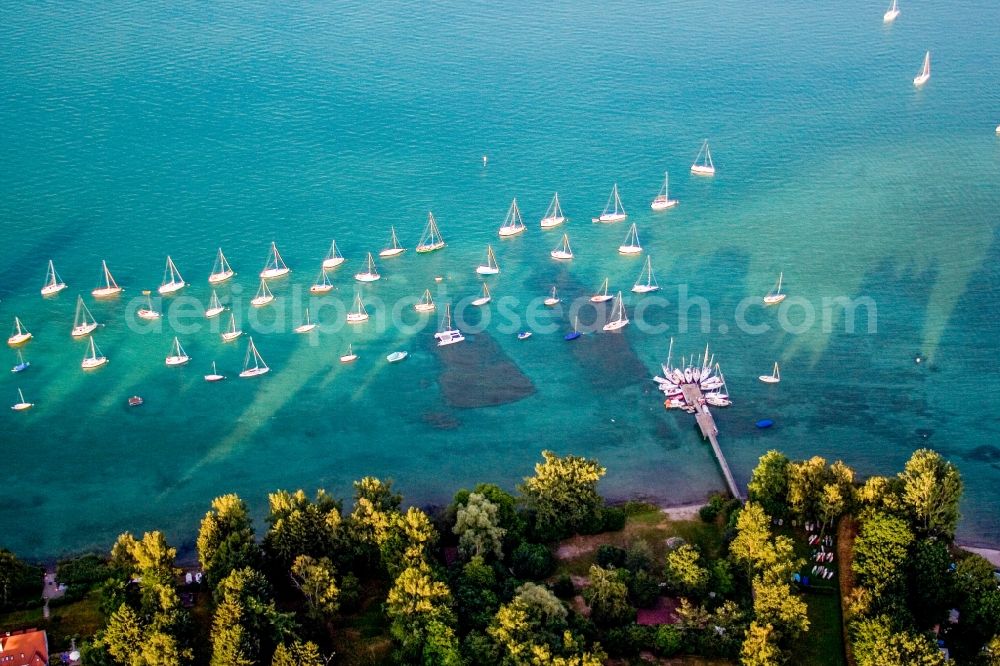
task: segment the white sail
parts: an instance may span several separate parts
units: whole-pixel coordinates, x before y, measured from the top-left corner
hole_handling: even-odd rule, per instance
[[[416,253],[426,253],[435,251],[444,247],[445,243],[441,235],[437,224],[433,215],[430,211],[428,214],[428,221],[416,249]]]
[[[642,248],[639,241],[637,231],[637,227],[634,222],[630,227],[630,228],[623,243],[619,246],[618,251],[620,254],[627,255],[632,255],[642,253]]]
[[[786,295],[781,293],[781,289],[783,280],[783,272],[781,272],[775,287],[763,298],[763,304],[770,305],[779,303],[785,299]]]
[[[930,55],[930,51],[927,50],[921,70],[913,80],[914,86],[919,87],[925,84],[929,79],[931,74]]]
[[[561,208],[558,194],[556,191],[545,213],[540,222],[541,229],[549,229],[560,225],[564,223],[566,219]]]
[[[897,0],[892,0],[891,6],[885,13],[883,17],[884,23],[891,23],[898,17],[900,13]]]
[[[288,274],[290,270],[283,260],[276,246],[276,243],[272,241],[267,261],[264,268],[260,273],[261,279],[274,279]]]
[[[395,257],[405,252],[405,248],[401,244],[398,239],[394,226],[391,226],[391,235],[386,247],[378,253],[380,257]]]
[[[715,176],[715,167],[711,155],[708,140],[705,139],[699,152],[691,168],[693,174],[705,176]]]
[[[258,376],[267,373],[270,369],[258,351],[253,341],[252,337],[250,337],[244,363],[244,370],[238,375],[242,378],[248,378]]]
[[[208,307],[206,308],[205,315],[206,318],[213,318],[218,316],[226,309],[221,303],[215,290],[213,288]]]
[[[615,183],[612,190],[604,210],[600,216],[592,220],[593,222],[608,223],[613,223],[623,221],[628,217],[621,201],[617,184]]]
[[[56,271],[53,261],[49,259],[45,282],[41,290],[42,296],[48,296],[56,294],[66,288],[66,284],[62,280]]]
[[[647,255],[647,261],[635,284],[632,286],[632,291],[636,293],[647,293],[658,290],[659,287],[651,266],[651,257]]]
[[[677,205],[678,201],[669,198],[669,173],[665,171],[665,177],[663,186],[658,194],[651,203],[651,209],[655,211],[662,211]]]
[[[603,326],[603,330],[608,331],[618,330],[629,323],[625,310],[622,296],[622,292],[618,292],[614,301],[608,323]]]
[[[220,246],[218,249],[216,258],[211,272],[208,278],[209,284],[216,284],[224,282],[232,278],[235,274],[224,254]]]
[[[102,260],[102,273],[103,286],[97,288],[92,291],[92,295],[96,298],[106,298],[118,295],[123,291],[115,281],[107,265],[106,261]]]
[[[510,237],[522,233],[526,229],[515,197],[510,206],[506,216],[499,230],[499,237]]]
[[[486,263],[477,267],[477,273],[483,275],[494,275],[500,272],[496,257],[491,245],[488,245],[486,260]]]
[[[158,290],[160,294],[168,294],[176,292],[185,287],[186,285],[179,271],[169,255],[168,254],[166,261],[163,280]]]
[[[574,255],[569,243],[568,234],[564,234],[559,245],[550,252],[550,256],[558,260],[571,260]]]
[[[89,334],[97,328],[98,324],[92,314],[87,307],[81,296],[78,295],[74,324],[71,333],[71,337],[82,337]]]
[[[780,383],[780,371],[779,367],[778,362],[775,362],[773,368],[771,375],[762,375],[758,377],[759,381],[766,383]]]
[[[340,252],[338,248],[335,240],[332,240],[330,248],[322,263],[322,267],[325,269],[333,269],[344,263],[345,259]]]

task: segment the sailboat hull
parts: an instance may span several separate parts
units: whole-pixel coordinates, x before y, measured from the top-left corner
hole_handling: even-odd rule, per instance
[[[779,383],[780,379],[776,377],[769,375],[763,375],[758,378],[761,382],[770,384],[774,384]]]
[[[349,313],[347,316],[347,323],[352,324],[356,324],[364,322],[368,320],[369,315],[365,313]]]
[[[244,378],[249,378],[259,376],[265,374],[269,372],[270,368],[264,367],[262,368],[254,368],[242,371],[239,375],[239,377]]]
[[[274,268],[265,269],[260,272],[260,278],[265,279],[274,279],[282,277],[286,275],[290,272],[290,269],[286,267]]]
[[[340,362],[346,364],[357,360],[358,356],[355,354],[347,354],[349,355],[344,355],[340,357]]]
[[[316,324],[313,323],[309,324],[304,324],[299,326],[294,329],[296,333],[302,334],[307,333],[311,331],[316,328]]]
[[[566,218],[562,216],[555,217],[549,217],[543,218],[540,222],[540,227],[543,229],[548,229],[553,228],[559,226],[565,222]]]
[[[523,227],[501,227],[499,230],[498,235],[503,238],[515,236],[520,234],[524,232],[527,228],[522,226]]]
[[[86,370],[90,370],[95,369],[107,364],[108,360],[106,357],[97,357],[95,358],[88,358],[83,360],[81,364],[82,369]]]
[[[224,313],[225,308],[220,306],[215,308],[210,308],[205,311],[205,318],[213,318],[219,316],[223,311]]]
[[[560,260],[571,260],[574,256],[572,252],[567,252],[560,250],[554,250],[550,252],[550,256],[555,259]]]
[[[471,305],[479,307],[483,306],[487,304],[491,301],[491,297],[481,297],[471,301]]]
[[[626,220],[628,216],[624,213],[611,213],[607,214],[603,214],[596,218],[592,218],[594,222],[601,223],[617,223]]]
[[[629,323],[629,319],[622,319],[609,322],[602,327],[604,331],[613,331],[621,329]]]
[[[641,294],[653,292],[659,290],[659,287],[655,285],[636,285],[631,288],[632,292]]]
[[[494,275],[500,273],[499,268],[497,268],[486,266],[479,266],[476,270],[477,274],[484,275]]]
[[[549,297],[549,298],[544,299],[543,303],[545,306],[552,307],[560,303],[560,299],[558,298]]]
[[[141,309],[137,311],[137,316],[142,319],[147,320],[155,320],[161,317],[161,313],[148,309]]]
[[[344,263],[345,259],[342,257],[335,257],[326,259],[322,263],[322,267],[325,269],[332,269],[337,267]]]
[[[94,331],[97,327],[97,323],[90,323],[74,327],[71,332],[71,337],[82,337],[87,335]]]
[[[691,169],[691,173],[696,175],[705,176],[715,176],[715,166],[699,165],[692,165]]]
[[[389,258],[398,256],[405,252],[405,248],[391,248],[389,249],[385,249],[379,252],[379,257],[384,258]]]
[[[929,74],[921,74],[913,79],[913,85],[916,87],[920,87],[924,85],[929,80],[930,76]]]
[[[224,282],[234,277],[235,273],[234,271],[223,271],[225,272],[214,273],[209,276],[208,282],[212,284],[216,284]]]
[[[122,291],[122,287],[106,287],[104,288],[98,288],[91,291],[93,298],[111,298],[119,295]]]
[[[415,311],[420,312],[430,312],[435,310],[435,305],[432,303],[418,303],[414,305]]]
[[[32,333],[23,333],[10,336],[7,341],[8,345],[13,347],[21,345],[27,343],[32,337]]]
[[[262,307],[270,303],[274,300],[274,295],[269,295],[267,296],[256,297],[251,300],[251,305],[255,307]]]
[[[181,282],[172,282],[161,285],[158,289],[158,293],[165,295],[177,292],[185,287],[187,283]]]
[[[777,294],[779,295],[768,296],[764,297],[763,302],[766,305],[772,305],[780,303],[786,298],[786,294]]]
[[[217,374],[210,374],[204,376],[205,381],[210,382],[217,382],[225,379],[225,376]]]
[[[619,254],[626,255],[636,255],[642,253],[642,247],[635,245],[623,245],[618,248]]]
[[[222,342],[230,342],[235,340],[242,336],[243,332],[241,331],[234,331],[230,332],[225,332],[221,334]]]
[[[165,358],[165,363],[168,367],[185,365],[190,361],[190,357],[184,355],[180,356],[169,356]]]
[[[47,285],[41,289],[41,295],[45,296],[49,296],[54,295],[65,289],[67,285],[64,283],[53,284]]]
[[[442,242],[433,243],[429,244],[419,245],[415,248],[417,253],[428,253],[444,248],[446,243]]]
[[[376,273],[359,273],[354,275],[354,280],[361,282],[372,282],[376,281],[380,279],[380,275]]]
[[[883,19],[883,23],[892,23],[898,16],[900,12],[899,10],[890,10],[885,13]]]
[[[320,294],[324,294],[329,292],[333,290],[333,285],[312,285],[310,288],[310,293],[315,295]]]
[[[598,294],[591,297],[589,301],[596,303],[603,303],[611,300],[614,298],[612,295],[602,294]]]
[[[664,198],[657,198],[652,202],[650,206],[653,211],[661,211],[666,210],[675,206],[678,204],[678,200],[672,200]]]

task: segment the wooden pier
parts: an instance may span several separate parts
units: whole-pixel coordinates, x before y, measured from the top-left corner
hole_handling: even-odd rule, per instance
[[[718,442],[718,429],[703,397],[702,390],[698,384],[690,383],[683,383],[681,387],[686,403],[695,410],[696,421],[704,438],[709,440],[731,495],[742,502],[744,498],[734,478]]]

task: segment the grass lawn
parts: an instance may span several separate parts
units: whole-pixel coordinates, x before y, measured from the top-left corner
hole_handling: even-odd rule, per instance
[[[827,666],[843,666],[846,662],[844,652],[840,602],[838,594],[807,594],[802,596],[808,605],[809,631],[802,635],[792,652],[797,655],[799,663]]]
[[[46,630],[51,653],[55,653],[68,649],[72,638],[86,638],[91,636],[102,626],[103,622],[99,609],[100,594],[98,590],[93,590],[77,602],[51,608],[51,617],[47,620],[42,617],[42,608],[13,612],[0,615],[0,630],[6,631],[27,628]]]

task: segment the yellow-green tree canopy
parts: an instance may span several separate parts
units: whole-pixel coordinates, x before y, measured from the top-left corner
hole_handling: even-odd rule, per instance
[[[549,541],[576,532],[599,516],[603,501],[597,491],[597,483],[606,474],[606,469],[593,460],[571,455],[561,457],[549,451],[542,451],[543,461],[535,465],[535,475],[526,478],[520,487],[520,491],[529,510],[534,516],[536,534]]]

